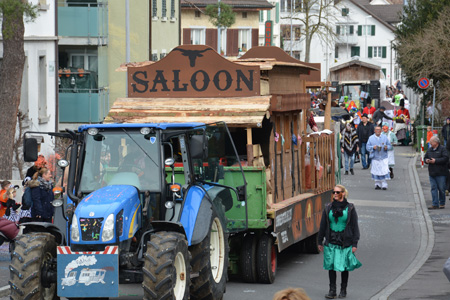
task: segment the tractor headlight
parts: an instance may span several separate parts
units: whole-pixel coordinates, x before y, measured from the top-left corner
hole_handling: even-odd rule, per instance
[[[71,237],[72,241],[78,242],[80,238],[79,230],[78,219],[77,221],[77,217],[74,213],[72,220],[71,231]]]
[[[107,218],[103,227],[102,236],[102,242],[106,242],[112,240],[114,236],[114,214],[110,214]]]

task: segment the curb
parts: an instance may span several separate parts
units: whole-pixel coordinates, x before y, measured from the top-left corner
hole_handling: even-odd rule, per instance
[[[434,246],[435,239],[435,235],[431,219],[429,215],[420,181],[416,168],[416,163],[418,155],[416,153],[409,163],[408,167],[411,180],[411,185],[414,196],[414,200],[416,207],[416,211],[420,226],[421,232],[421,237],[419,249],[414,259],[411,263],[400,276],[371,298],[370,300],[387,300],[391,294],[392,294],[412,277],[416,273],[417,273],[430,256]]]
[[[6,297],[10,295],[10,287],[9,285],[7,286],[0,287],[0,297]]]

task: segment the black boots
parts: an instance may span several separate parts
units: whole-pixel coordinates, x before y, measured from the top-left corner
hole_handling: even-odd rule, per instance
[[[326,297],[325,298],[329,299],[333,299],[337,298],[336,285],[337,284],[330,284],[330,289],[328,294],[324,296]]]
[[[354,173],[353,169],[350,169],[351,176],[352,175],[354,175]]]
[[[393,168],[389,168],[390,172],[390,178],[393,179],[394,177]]]
[[[346,298],[347,293],[346,288],[347,288],[347,284],[341,284],[341,288],[340,293],[338,298]]]

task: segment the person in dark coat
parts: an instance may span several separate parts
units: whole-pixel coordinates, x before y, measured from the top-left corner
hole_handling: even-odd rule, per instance
[[[381,125],[382,121],[383,123],[383,118],[385,118],[391,120],[392,120],[392,118],[386,115],[384,111],[386,110],[384,106],[380,106],[378,110],[376,110],[372,117],[373,123],[376,125]]]
[[[54,199],[52,177],[51,171],[45,168],[41,168],[40,171],[33,176],[33,180],[28,183],[31,189],[32,203],[31,212],[31,216],[35,221],[50,222],[51,224],[54,211],[54,207],[52,206],[52,202]]]
[[[447,146],[447,142],[450,138],[450,117],[447,117],[446,122],[446,123],[442,128],[441,132],[444,140],[444,146]]]
[[[430,140],[430,147],[427,151],[424,157],[424,161],[428,166],[429,175],[431,187],[432,201],[432,206],[428,207],[431,209],[445,208],[445,193],[446,183],[448,172],[448,167],[449,157],[446,148],[441,145],[438,136],[433,136]]]
[[[337,271],[341,272],[341,288],[339,298],[345,298],[347,294],[347,289],[349,273],[362,265],[357,259],[354,254],[356,251],[360,235],[356,210],[353,204],[347,201],[348,193],[347,189],[341,185],[335,185],[333,192],[333,201],[327,204],[322,214],[318,236],[319,250],[324,252],[324,260],[323,265],[324,269],[329,271],[329,292],[324,298],[332,299],[336,298],[337,294],[336,287]]]
[[[369,153],[366,148],[366,145],[368,140],[370,136],[374,134],[374,128],[373,124],[368,121],[369,120],[367,114],[363,114],[361,119],[361,123],[358,125],[357,130],[359,149],[361,156],[361,160],[363,167],[363,169],[368,169],[371,163],[370,156],[369,158]]]

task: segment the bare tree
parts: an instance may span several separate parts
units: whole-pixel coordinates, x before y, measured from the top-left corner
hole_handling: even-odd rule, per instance
[[[446,7],[439,15],[437,19],[433,21],[421,31],[409,37],[404,38],[399,41],[401,46],[397,48],[398,61],[402,67],[402,71],[406,73],[408,77],[414,79],[413,81],[416,82],[422,77],[433,79],[435,84],[439,81],[439,91],[436,95],[436,100],[439,101],[450,98],[450,20],[447,15],[450,14],[450,7]]]
[[[21,110],[17,115],[17,124],[18,128],[17,132],[13,146],[14,150],[14,158],[13,167],[17,168],[18,171],[21,179],[25,178],[24,177],[24,167],[23,154],[22,156],[23,150],[23,145],[24,123],[27,117],[26,114],[22,114]]]
[[[36,17],[36,8],[30,4],[25,0],[0,0],[0,10],[2,17],[3,58],[0,73],[0,106],[2,109],[2,116],[0,119],[0,155],[0,178],[9,180],[12,176],[13,157],[17,118],[19,110],[18,108],[20,103],[22,78],[25,60],[24,43],[24,15],[28,16],[32,18]]]
[[[297,0],[298,5],[293,9],[292,16],[282,18],[285,19],[290,19],[298,21],[303,25],[303,31],[301,35],[300,42],[305,42],[305,63],[310,61],[311,46],[312,40],[316,37],[320,40],[322,44],[328,45],[328,47],[334,46],[334,42],[336,39],[336,34],[334,30],[334,25],[336,21],[336,15],[338,14],[338,10],[333,0]],[[295,34],[291,33],[291,43],[293,42]]]

